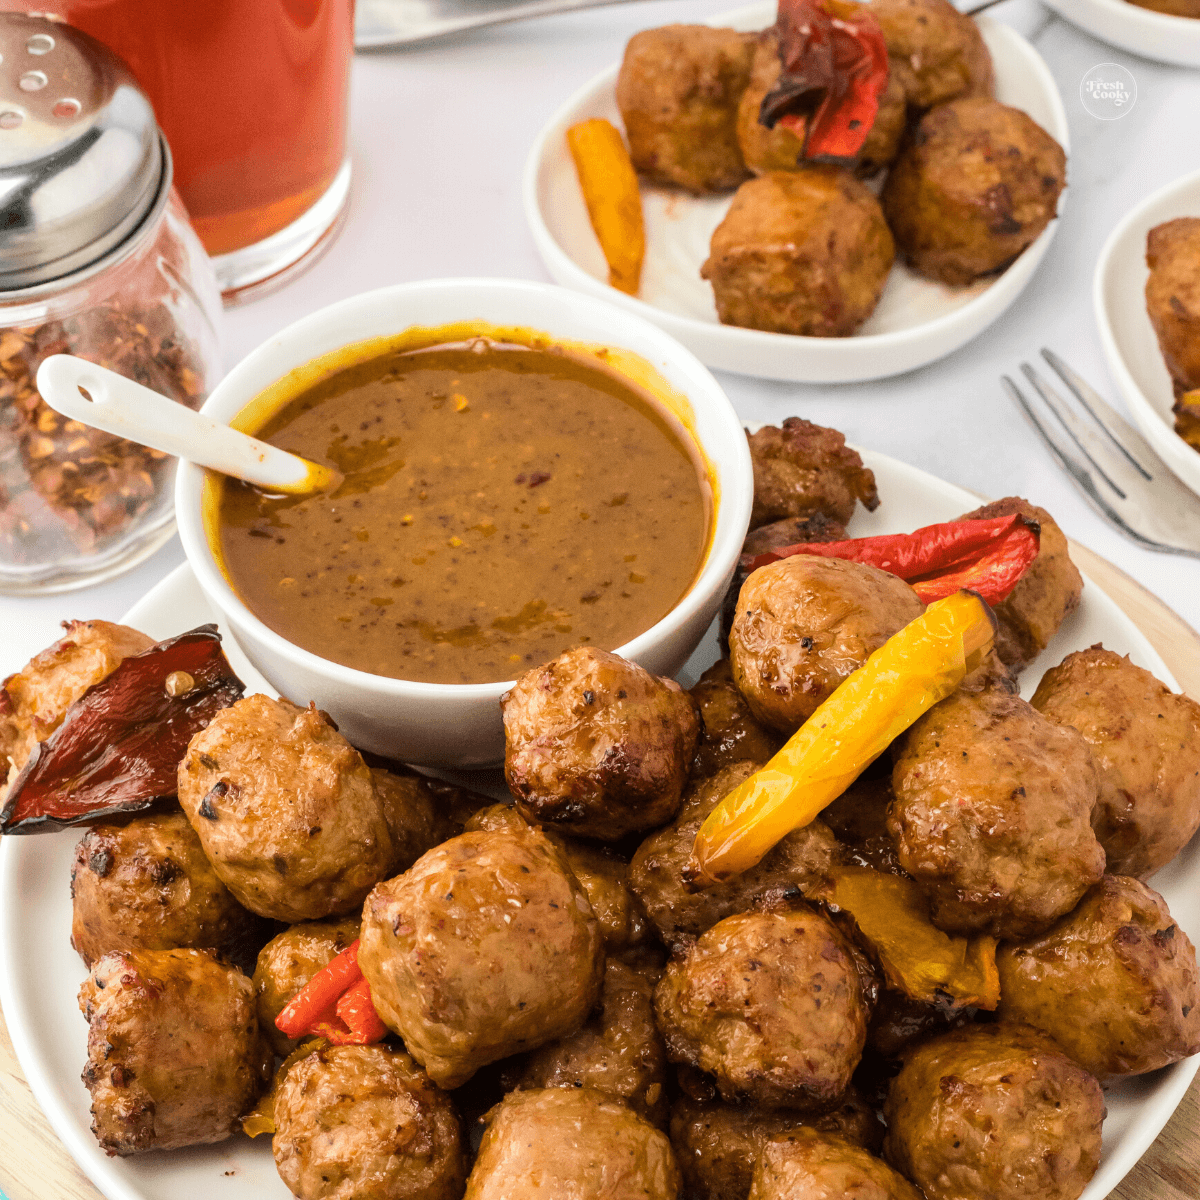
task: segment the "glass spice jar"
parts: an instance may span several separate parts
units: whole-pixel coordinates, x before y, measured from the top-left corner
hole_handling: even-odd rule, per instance
[[[41,18],[0,12],[0,590],[9,594],[49,593],[100,582],[136,565],[170,538],[174,530],[172,500],[175,459],[62,417],[43,402],[36,389],[36,372],[44,357],[65,352],[92,360],[196,409],[220,376],[220,298],[211,265],[172,186],[171,158],[148,101],[119,59],[77,29]]]

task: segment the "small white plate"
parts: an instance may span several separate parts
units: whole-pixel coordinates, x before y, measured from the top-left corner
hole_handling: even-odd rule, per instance
[[[16,1053],[33,1093],[67,1150],[108,1200],[287,1200],[289,1193],[275,1171],[269,1139],[236,1137],[220,1144],[121,1159],[106,1157],[90,1131],[89,1096],[78,1075],[86,1060],[87,1027],[74,1000],[87,972],[68,942],[72,912],[68,882],[77,834],[61,832],[0,839],[0,1001]],[[1200,1061],[1194,1058],[1113,1088],[1108,1094],[1101,1165],[1080,1200],[1102,1200],[1144,1154],[1186,1093]],[[902,531],[954,517],[978,505],[974,495],[884,455],[862,451],[865,463],[875,472],[883,502],[873,514],[859,510],[850,525],[853,536]],[[1080,607],[1064,624],[1046,651],[1024,674],[1024,695],[1029,696],[1044,672],[1071,651],[1102,642],[1177,687],[1164,663],[1132,622],[1097,586],[1087,583]],[[216,618],[187,565],[182,565],[128,613],[125,621],[158,639]],[[1152,880],[1193,942],[1200,942],[1200,841],[1199,837]],[[228,639],[228,657],[249,691],[272,691]],[[682,673],[689,683],[718,656],[712,632]]]
[[[1173,218],[1187,216],[1200,217],[1200,170],[1167,185],[1136,206],[1115,228],[1102,249],[1094,274],[1093,301],[1101,342],[1111,372],[1141,432],[1170,469],[1191,489],[1200,494],[1200,454],[1174,431],[1173,389],[1146,306],[1145,287],[1149,272],[1145,259],[1147,233],[1154,227]]]
[[[1096,37],[1126,51],[1163,62],[1200,68],[1200,19],[1172,16],[1141,8],[1124,0],[1044,0],[1048,5],[1064,18]]]
[[[524,208],[534,241],[547,270],[556,282],[604,298],[642,314],[676,337],[709,367],[765,378],[812,383],[853,382],[890,376],[919,367],[953,352],[993,322],[1012,304],[1033,275],[1056,232],[1057,218],[1003,274],[960,289],[918,277],[899,261],[893,268],[875,312],[856,334],[847,338],[798,337],[720,324],[709,284],[698,276],[713,232],[731,203],[732,194],[698,198],[681,192],[642,185],[647,244],[640,299],[608,286],[606,263],[590,224],[565,135],[570,125],[597,116],[622,126],[615,98],[616,64],[574,94],[543,129],[529,154],[524,177]],[[998,101],[1023,109],[1068,150],[1068,122],[1054,79],[1036,50],[1013,29],[982,16],[977,22],[994,60]],[[713,18],[708,24],[750,31],[768,27],[775,19],[776,4],[765,1]],[[1065,191],[1058,202],[1061,217]]]

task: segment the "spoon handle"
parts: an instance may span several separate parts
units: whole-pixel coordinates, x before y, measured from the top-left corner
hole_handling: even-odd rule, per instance
[[[37,370],[38,391],[49,406],[70,419],[273,491],[300,494],[319,490],[335,480],[335,472],[273,446],[193,410],[112,371],[72,355],[60,354],[48,357]]]

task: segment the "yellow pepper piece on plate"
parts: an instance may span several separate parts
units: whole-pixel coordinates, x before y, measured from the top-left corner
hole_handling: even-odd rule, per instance
[[[845,680],[765,766],[727,795],[710,815],[697,834],[685,877],[692,887],[702,888],[721,883],[751,868],[788,833],[809,823],[848,787],[886,748],[927,710],[953,692],[967,673],[978,665],[994,638],[995,622],[990,609],[974,592],[960,591],[934,603],[890,639]]]
[[[241,1119],[243,1132],[252,1138],[264,1133],[275,1133],[274,1108],[279,1090],[288,1071],[298,1062],[329,1044],[325,1038],[314,1037],[300,1042],[280,1064],[267,1091],[260,1097],[255,1107]]]
[[[636,172],[619,131],[607,120],[594,118],[572,126],[567,132],[568,144],[573,157],[592,226],[608,263],[610,285],[631,295],[638,293],[645,250],[645,239],[641,198]]]
[[[970,1006],[995,1010],[1001,994],[996,959],[996,938],[952,936],[936,928],[930,921],[928,900],[915,880],[864,868],[833,868],[818,898],[852,915],[862,938],[874,954],[890,986],[913,999],[932,1003],[948,996],[956,1006]]]

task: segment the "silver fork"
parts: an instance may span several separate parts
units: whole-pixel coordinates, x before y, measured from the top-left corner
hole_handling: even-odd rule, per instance
[[[1098,513],[1133,541],[1148,549],[1200,558],[1200,497],[1187,488],[1168,468],[1139,433],[1057,355],[1044,347],[1040,353],[1080,406],[1069,401],[1026,362],[1020,370],[1057,421],[1051,421],[1038,412],[1009,376],[1000,379],[1009,396],[1017,402],[1060,464]]]

